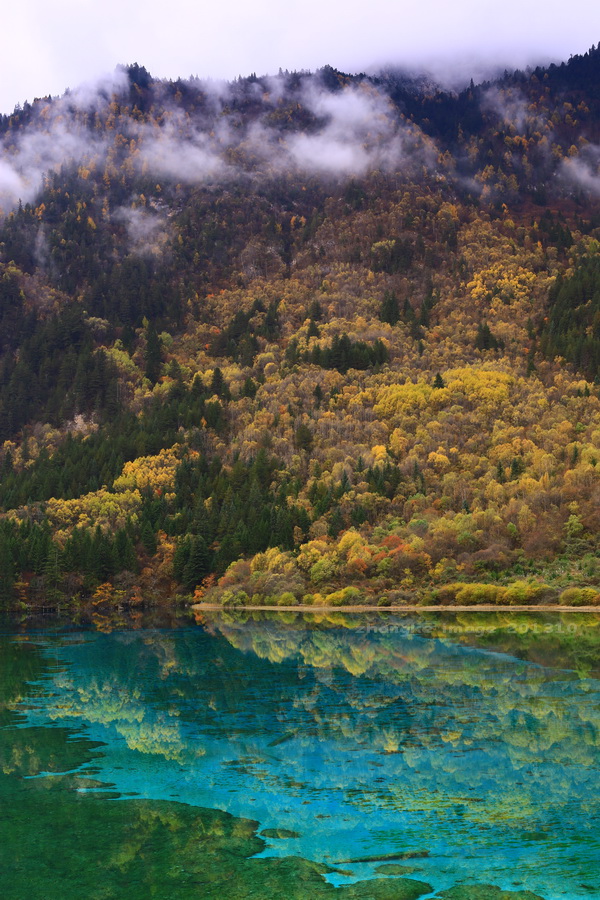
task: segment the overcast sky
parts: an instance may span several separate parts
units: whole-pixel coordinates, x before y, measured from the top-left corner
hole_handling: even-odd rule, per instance
[[[0,112],[11,112],[15,104],[48,94],[55,95],[113,70],[117,64],[137,62],[159,77],[198,76],[230,79],[238,75],[275,73],[280,69],[314,69],[326,64],[351,72],[389,64],[423,67],[431,64],[441,70],[474,68],[475,72],[492,63],[509,66],[565,59],[600,41],[600,4],[595,0],[416,0],[232,0],[160,0],[18,0],[5,5],[3,12],[3,46],[0,61]]]

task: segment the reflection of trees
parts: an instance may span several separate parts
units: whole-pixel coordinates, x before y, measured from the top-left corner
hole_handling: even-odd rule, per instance
[[[16,641],[0,637],[0,772],[5,775],[16,774],[27,776],[34,775],[41,771],[54,772],[68,771],[78,765],[84,746],[87,750],[92,746],[83,739],[65,744],[65,731],[61,729],[27,729],[15,727],[23,722],[23,717],[16,712],[20,704],[38,697],[43,691],[41,680],[47,672],[47,663],[42,657],[36,645],[23,640]]]
[[[54,683],[60,694],[60,701],[55,708],[49,707],[50,717],[54,719],[82,719],[90,723],[112,726],[125,740],[129,749],[162,756],[166,759],[182,762],[202,754],[202,749],[188,747],[178,719],[167,712],[158,712],[147,705],[140,693],[131,696],[126,686],[121,685],[116,678],[93,679],[82,685],[68,675],[63,675]]]
[[[186,723],[193,721],[195,727],[219,732],[222,717],[240,712],[239,699],[250,687],[253,676],[240,654],[233,654],[225,641],[217,642],[205,636],[200,650],[201,631],[183,631],[177,632],[144,631],[88,635],[82,642],[59,646],[56,653],[63,662],[40,701],[44,714],[54,721],[78,721],[105,726],[124,739],[130,749],[182,763],[190,763],[205,753],[202,744],[186,735]],[[232,734],[243,728],[233,726]]]
[[[297,858],[250,860],[266,845],[256,834],[257,823],[216,810],[202,809],[165,801],[131,800],[116,803],[97,795],[77,793],[78,789],[96,785],[87,779],[68,774],[26,780],[22,777],[50,771],[65,773],[93,759],[93,745],[64,728],[14,728],[21,718],[14,712],[6,710],[0,730],[0,839],[3,861],[0,870],[0,894],[4,900],[22,900],[26,897],[62,900],[67,897],[95,900],[147,900],[150,896],[180,900],[204,897],[238,900],[252,896],[304,900],[308,897],[354,900],[367,896],[360,883],[337,891],[321,877],[328,867]],[[3,647],[3,672],[12,674],[7,693],[20,681],[17,697],[25,697],[25,680],[34,672],[41,675],[44,665],[34,666],[26,653]],[[414,900],[430,890],[429,885],[408,879],[393,883],[384,880],[369,884],[368,895],[374,898]]]
[[[31,693],[30,683],[39,680],[44,670],[44,666],[39,654],[35,645],[23,640],[14,640],[0,636],[0,716],[3,710],[14,708],[26,693]]]
[[[251,784],[290,800],[291,807],[305,810],[296,799],[306,790],[332,794],[358,815],[413,816],[419,828],[462,827],[448,841],[459,847],[468,828],[551,829],[554,836],[588,828],[598,811],[600,724],[599,683],[460,644],[470,639],[467,619],[457,623],[466,630],[448,637],[432,619],[441,639],[427,639],[410,630],[368,631],[361,619],[328,618],[279,620],[245,613],[241,620],[229,615],[211,619],[211,634],[200,631],[118,633],[94,636],[80,646],[61,648],[66,663],[55,676],[50,694],[39,701],[54,721],[91,722],[109,727],[132,749],[185,766],[192,783],[214,762],[214,753],[203,760],[202,750],[217,741],[218,758],[237,761],[216,780],[249,791]],[[311,757],[321,761],[311,768]]]
[[[115,803],[106,798],[116,795],[79,793],[80,789],[103,786],[71,772],[94,760],[95,745],[67,728],[20,727],[24,718],[11,708],[19,702],[40,701],[39,688],[28,684],[48,675],[48,662],[35,647],[0,639],[0,670],[3,714],[0,723],[0,840],[2,852],[0,871],[0,896],[5,900],[21,900],[25,897],[59,900],[85,897],[94,900],[146,900],[150,897],[166,897],[177,900],[205,897],[236,900],[253,896],[304,900],[308,897],[356,900],[366,896],[363,883],[336,890],[321,877],[328,867],[298,858],[250,860],[266,843],[256,835],[257,823],[216,810],[194,808],[180,803],[131,799]],[[414,900],[431,889],[427,884],[409,879],[392,882],[384,880],[369,883],[367,894],[377,900]],[[104,708],[108,719],[131,718],[136,703],[105,702],[105,691],[91,690],[88,697],[80,689],[70,713],[79,705],[93,712]],[[164,646],[157,645],[157,658],[163,658]],[[52,777],[30,778],[41,773],[56,773]]]
[[[367,790],[373,808],[422,809],[432,804],[437,811],[463,801],[471,821],[524,821],[552,802],[553,808],[598,810],[596,792],[590,792],[590,778],[597,788],[600,739],[600,685],[596,682],[459,645],[460,630],[449,640],[428,640],[411,631],[370,632],[352,620],[350,628],[284,624],[272,619],[251,618],[242,622],[225,617],[212,620],[215,628],[238,650],[280,665],[286,662],[309,668],[314,678],[302,681],[294,702],[311,722],[309,730],[323,739],[398,755],[385,763],[390,779],[380,797]],[[466,618],[462,638],[468,639]],[[512,636],[513,648],[518,644],[518,634]]]
[[[183,733],[178,711],[172,702],[163,707],[148,702],[147,684],[154,683],[160,688],[172,675],[189,678],[193,673],[184,659],[179,658],[174,641],[160,631],[146,634],[121,633],[100,639],[103,650],[109,649],[109,655],[96,670],[86,669],[85,673],[75,667],[67,667],[54,678],[51,695],[46,699],[46,712],[52,720],[80,720],[113,728],[125,741],[129,749],[158,756],[181,763],[188,762],[204,754],[201,747],[190,745]],[[87,641],[84,646],[90,650],[90,663],[95,659],[96,641]],[[67,654],[67,649],[63,648],[63,655]]]
[[[80,717],[125,729],[127,723],[147,727],[139,748],[175,759],[192,759],[184,744],[182,757],[172,753],[172,732],[161,736],[158,723],[197,715],[203,704],[212,705],[216,717],[223,716],[222,730],[235,723],[235,715],[247,704],[273,699],[273,710],[284,712],[297,696],[304,715],[312,714],[332,743],[362,740],[361,719],[393,705],[393,696],[380,683],[374,692],[369,676],[349,674],[341,682],[325,664],[335,648],[320,634],[316,644],[319,669],[295,670],[286,683],[289,660],[284,656],[278,667],[234,650],[224,640],[183,632],[173,636],[147,635],[135,642],[121,634],[57,648],[51,659],[30,646],[0,642],[0,675],[6,676],[4,717],[0,723],[0,837],[3,861],[0,867],[0,894],[3,900],[85,898],[92,900],[146,900],[150,897],[168,897],[174,900],[202,897],[235,900],[252,897],[294,900],[329,898],[333,900],[413,900],[431,891],[428,884],[410,879],[381,879],[335,888],[321,878],[328,867],[295,857],[252,859],[265,845],[256,833],[257,823],[221,812],[172,802],[129,799],[111,803],[110,795],[79,793],[81,789],[102,786],[72,772],[91,762],[101,749],[69,727]],[[426,797],[418,780],[404,795],[397,767],[404,757],[390,753],[383,758],[394,762],[395,790],[375,797],[365,779],[364,791],[355,791],[355,806],[382,810],[387,803],[433,803],[431,792]],[[12,707],[27,709],[34,697],[33,707],[47,706],[56,720],[65,717],[66,727],[24,727],[24,717]],[[372,672],[377,654],[369,660],[342,641],[343,658]],[[342,770],[335,774],[350,798],[349,776]],[[503,894],[499,900],[535,900],[534,895]],[[298,791],[288,763],[283,764],[291,790]],[[265,716],[255,725],[258,733],[270,722]],[[339,718],[332,724],[327,724],[327,709]],[[282,726],[272,718],[269,725],[281,734]],[[150,735],[154,724],[160,735],[154,742]],[[215,719],[202,719],[203,725],[213,728]],[[54,777],[22,778],[50,772]],[[183,728],[176,737],[186,744]],[[310,642],[310,636],[299,634],[297,639]],[[404,657],[411,664],[415,654]]]
[[[496,612],[492,613],[456,613],[452,620],[453,639],[458,641],[492,649],[552,667],[573,669],[583,677],[593,674],[600,675],[600,615],[579,613],[545,614]],[[433,635],[443,635],[445,626],[439,616],[430,618]]]

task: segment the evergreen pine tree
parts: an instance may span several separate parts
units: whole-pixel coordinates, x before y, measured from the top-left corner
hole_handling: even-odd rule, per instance
[[[149,520],[146,519],[142,524],[140,533],[140,537],[145,550],[151,556],[155,556],[157,549],[157,541],[155,533]]]
[[[9,539],[6,533],[0,533],[0,608],[9,604],[12,598],[14,579],[14,561]]]
[[[396,296],[393,292],[385,291],[383,300],[380,311],[380,319],[385,322],[393,326],[396,325],[400,318],[400,309],[398,300]]]
[[[145,375],[148,380],[153,384],[157,382],[160,376],[162,361],[162,344],[154,323],[149,323],[146,328]]]
[[[183,571],[183,583],[187,589],[192,590],[211,572],[211,553],[204,539],[200,536],[195,536],[192,540],[189,552],[188,560]]]

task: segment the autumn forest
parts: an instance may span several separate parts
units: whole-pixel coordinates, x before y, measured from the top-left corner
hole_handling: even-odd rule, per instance
[[[139,64],[118,69],[111,83],[29,103],[0,119],[0,602],[3,609],[132,610],[159,603],[289,606],[534,604],[599,605],[600,596],[600,48],[560,65],[515,72],[456,92],[394,70],[370,76],[323,69],[217,82],[156,80]]]

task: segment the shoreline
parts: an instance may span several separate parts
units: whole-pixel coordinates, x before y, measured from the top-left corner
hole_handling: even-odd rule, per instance
[[[418,612],[571,612],[596,613],[600,616],[600,606],[529,605],[478,605],[434,606],[408,605],[379,607],[381,606],[314,606],[310,605],[282,606],[265,605],[259,606],[235,606],[229,607],[216,604],[193,604],[190,608],[195,611],[202,612],[211,612],[215,611],[226,612],[253,611],[286,612],[308,612],[317,614],[321,612],[347,612],[352,613],[375,612],[407,612],[411,613]]]

